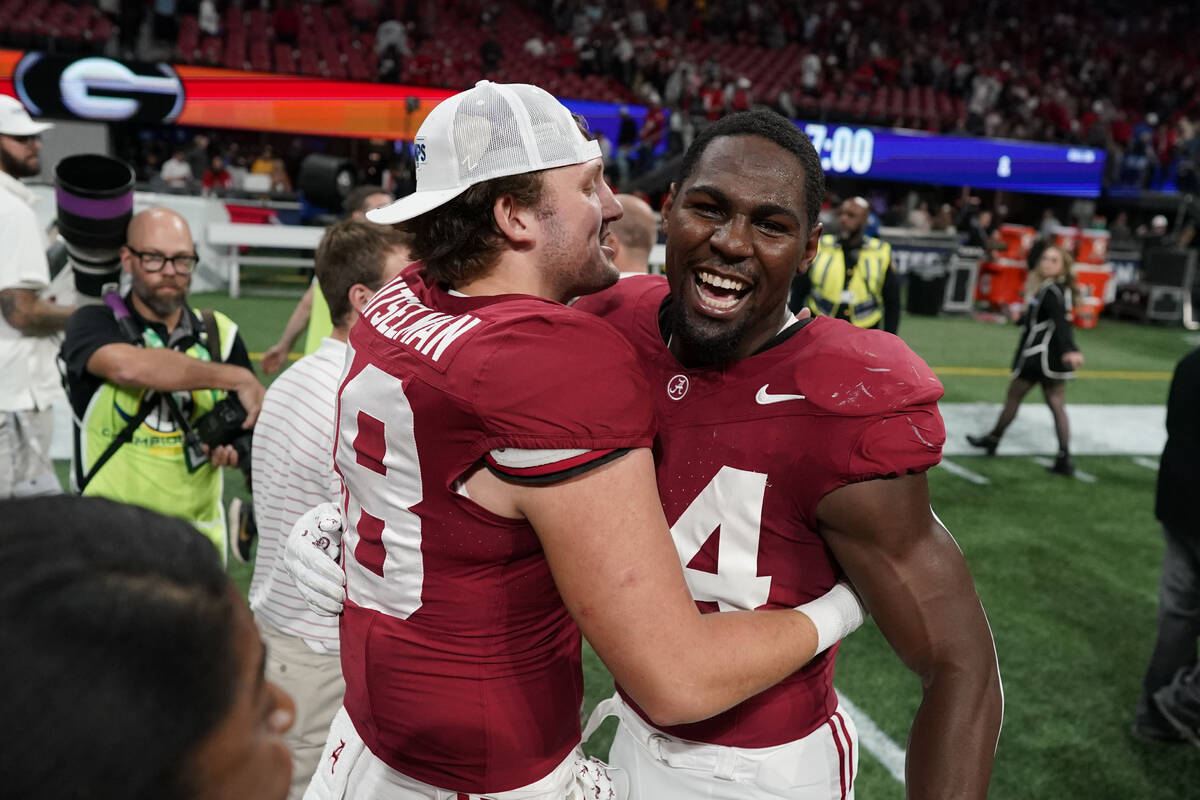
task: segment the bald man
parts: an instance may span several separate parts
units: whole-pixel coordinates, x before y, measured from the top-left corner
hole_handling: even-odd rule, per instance
[[[191,425],[229,395],[234,394],[248,413],[242,428],[253,427],[264,394],[235,323],[220,312],[201,312],[187,306],[187,296],[197,259],[192,235],[184,218],[165,208],[150,208],[132,217],[121,256],[122,268],[132,277],[131,291],[122,298],[133,325],[123,328],[109,305],[84,305],[69,318],[61,354],[67,370],[68,394],[75,416],[72,485],[74,491],[134,504],[188,520],[224,552],[226,542],[220,466],[237,466],[237,452],[227,444],[199,454],[186,448],[180,422]],[[174,396],[182,422],[164,398]]]
[[[843,319],[858,327],[882,329],[893,334],[897,333],[900,316],[900,281],[894,270],[890,244],[865,233],[870,214],[869,202],[861,197],[853,197],[843,201],[838,214],[838,235],[827,234],[820,238],[818,252],[808,271],[793,280],[790,308],[797,312],[806,305],[814,314]]]
[[[622,274],[644,274],[649,272],[649,260],[651,251],[657,240],[658,228],[658,220],[652,208],[642,199],[630,194],[620,194],[616,196],[623,209],[623,216],[615,222],[609,224],[609,236],[604,243],[614,249],[613,262]]]

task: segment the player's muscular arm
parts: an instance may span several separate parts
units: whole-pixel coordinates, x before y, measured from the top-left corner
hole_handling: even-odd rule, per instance
[[[569,611],[609,669],[638,704],[659,724],[680,724],[710,717],[778,682],[811,659],[817,647],[817,632],[809,618],[795,611],[735,612],[701,615],[689,594],[655,487],[652,457],[648,449],[637,449],[608,464],[556,485],[534,487],[504,483],[513,509],[528,518],[540,538],[557,585]]]
[[[11,326],[27,336],[49,336],[64,330],[68,319],[76,308],[55,304],[41,299],[35,291],[28,289],[11,288],[0,291],[0,312]]]
[[[899,657],[921,679],[923,698],[909,734],[906,769],[907,795],[911,798],[986,798],[1002,716],[1003,700],[992,635],[961,550],[931,512],[926,477],[922,474],[887,480],[876,480],[845,486],[825,496],[817,507],[822,535]]]
[[[127,343],[111,343],[98,348],[87,361],[87,371],[117,385],[165,391],[180,391],[202,389],[218,389],[236,392],[247,413],[247,420],[243,427],[248,428],[253,425],[257,417],[265,390],[252,371],[233,364],[207,362],[170,349],[142,348]]]

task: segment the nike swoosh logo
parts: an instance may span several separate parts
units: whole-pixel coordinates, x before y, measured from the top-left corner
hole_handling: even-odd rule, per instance
[[[769,384],[765,384],[757,392],[755,399],[758,404],[764,405],[795,400],[804,400],[805,396],[801,394],[769,394],[767,391]]]

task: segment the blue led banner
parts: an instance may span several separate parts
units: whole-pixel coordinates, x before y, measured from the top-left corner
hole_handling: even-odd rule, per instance
[[[823,169],[829,175],[926,184],[945,185],[1080,197],[1100,196],[1106,153],[1097,149],[1027,142],[936,135],[913,131],[797,121],[797,125],[809,135],[820,156]]]
[[[374,83],[357,83],[179,65],[126,63],[94,56],[68,56],[0,50],[0,93],[18,95],[35,114],[111,122],[129,120],[201,127],[224,127],[279,132],[410,140],[425,115],[449,90]],[[796,121],[814,142],[826,174],[900,182],[957,186],[1082,197],[1099,197],[1106,156],[1102,150],[1037,143],[925,134],[914,131]],[[593,130],[603,130],[615,146],[620,123],[620,104],[563,99],[566,106],[587,118]],[[645,107],[630,104],[628,111],[639,128],[646,115]]]

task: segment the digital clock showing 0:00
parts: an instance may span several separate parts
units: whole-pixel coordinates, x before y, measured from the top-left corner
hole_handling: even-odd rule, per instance
[[[875,143],[874,132],[868,128],[854,128],[846,126],[829,126],[817,123],[804,123],[803,130],[810,138],[819,156],[822,169],[827,172],[842,174],[866,175],[871,169],[873,163]]]

